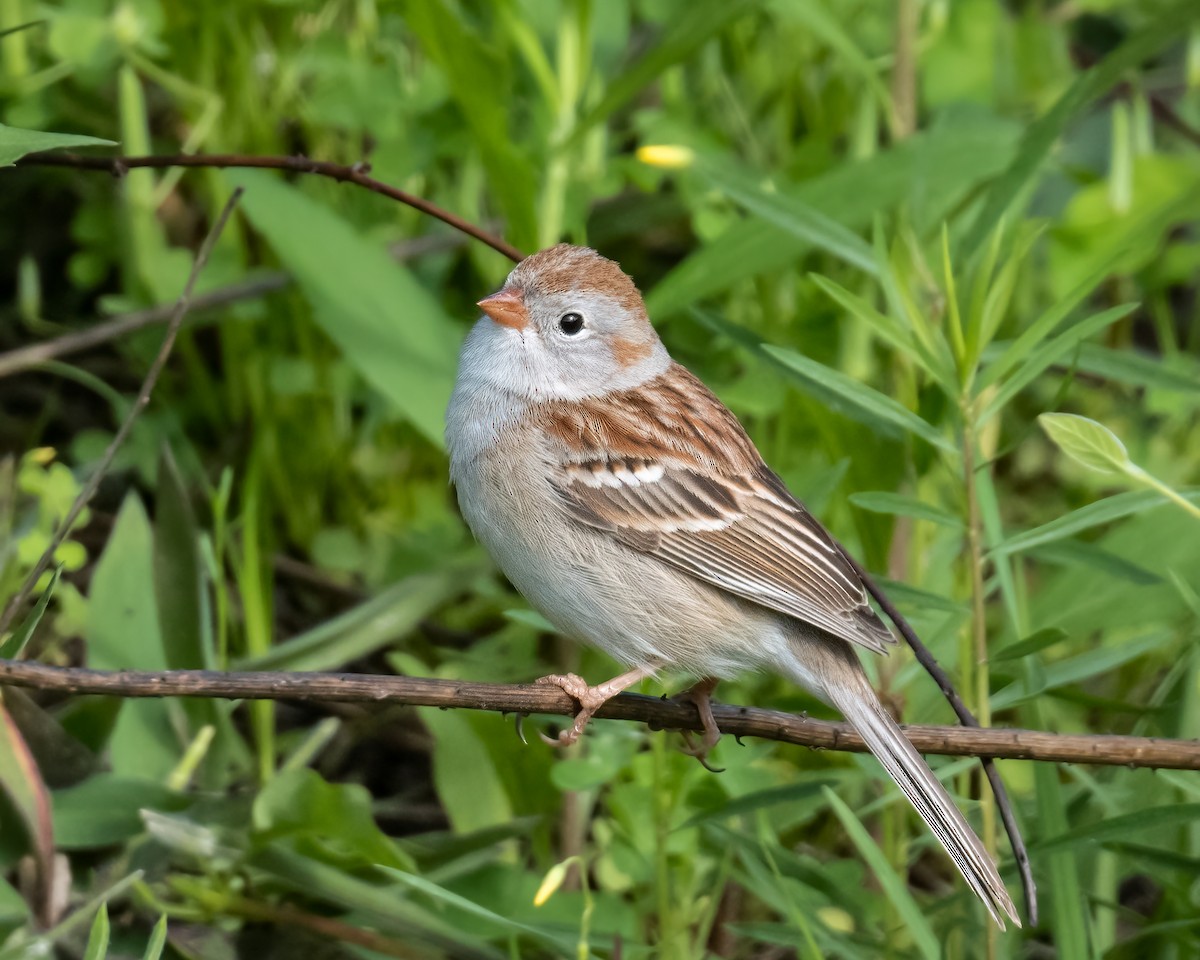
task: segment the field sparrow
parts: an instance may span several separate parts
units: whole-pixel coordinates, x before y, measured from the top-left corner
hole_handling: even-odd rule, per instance
[[[946,791],[881,704],[862,668],[855,648],[881,653],[895,640],[870,606],[861,582],[837,544],[764,462],[737,419],[694,375],[672,360],[648,320],[640,293],[616,263],[587,248],[561,244],[524,259],[511,273],[501,291],[479,302],[484,313],[464,343],[446,424],[452,476],[465,520],[515,587],[563,633],[595,645],[632,669],[611,681],[592,687],[575,675],[542,678],[563,687],[582,707],[562,742],[573,742],[600,704],[661,667],[676,667],[703,679],[695,694],[710,740],[719,735],[705,704],[715,679],[758,668],[778,672],[838,709],[859,733],[949,853],[956,866],[1002,928],[1002,913],[1020,924],[994,863]]]

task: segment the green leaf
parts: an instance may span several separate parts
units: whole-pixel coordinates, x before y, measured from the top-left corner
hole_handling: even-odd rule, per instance
[[[100,669],[164,670],[167,666],[154,590],[153,530],[138,495],[130,493],[125,499],[91,581],[85,633],[90,666]],[[113,771],[133,776],[166,777],[177,761],[181,747],[171,715],[179,704],[145,698],[123,702],[108,745]]]
[[[763,344],[761,349],[788,372],[794,382],[812,396],[849,417],[890,436],[910,432],[942,450],[952,453],[956,452],[955,445],[930,424],[893,399],[841,373],[789,349]]]
[[[142,960],[160,960],[166,943],[168,932],[168,924],[167,917],[162,915],[153,929],[142,958]]]
[[[858,818],[833,790],[826,786],[823,790],[827,801],[862,857],[866,860],[891,903],[904,922],[907,933],[911,935],[920,954],[928,960],[939,960],[941,953],[939,942],[924,911],[917,904],[904,880],[891,865],[886,856]]]
[[[436,446],[443,444],[443,417],[455,376],[459,335],[433,296],[377,245],[364,239],[345,219],[269,174],[259,171],[242,171],[227,175],[229,182],[246,186],[241,209],[269,242],[312,304],[316,321],[366,380],[393,403]]]
[[[188,800],[154,780],[100,773],[73,787],[54,791],[52,798],[53,819],[58,846],[65,850],[102,848],[122,843],[146,832],[140,813],[143,809],[167,812],[178,812],[187,806]]]
[[[1056,834],[1048,840],[1034,845],[1034,850],[1040,853],[1063,851],[1084,845],[1126,840],[1133,833],[1179,825],[1193,824],[1200,819],[1200,803],[1184,803],[1172,805],[1148,807],[1129,814],[1106,818],[1098,823],[1088,824]]]
[[[1125,445],[1107,428],[1090,418],[1072,414],[1049,413],[1039,415],[1038,421],[1054,443],[1070,457],[1090,469],[1104,473],[1124,473],[1131,465]]]
[[[1060,628],[1052,627],[1040,630],[1022,640],[1007,646],[994,653],[989,654],[989,662],[994,663],[1020,659],[1045,649],[1060,642],[1068,637],[1067,632]]]
[[[435,740],[435,748],[432,752],[433,778],[439,798],[455,831],[461,835],[506,822],[513,817],[512,804],[486,744],[473,727],[471,718],[461,712],[445,711],[434,708],[418,707],[418,713]]]
[[[177,467],[168,447],[163,446],[158,465],[153,554],[155,592],[166,661],[169,669],[212,669],[209,614],[198,545],[198,532],[193,511]]]
[[[1089,568],[1101,571],[1108,575],[1140,585],[1152,585],[1164,582],[1160,576],[1122,557],[1095,544],[1071,539],[1066,539],[1034,548],[1031,552],[1032,557],[1039,562],[1054,564],[1069,568]]]
[[[869,274],[875,274],[877,266],[872,248],[860,237],[837,221],[800,199],[777,191],[768,192],[746,174],[729,163],[705,161],[698,165],[699,172],[718,190],[754,215],[786,232],[806,245],[828,252],[847,263]]]
[[[115,142],[89,136],[43,132],[12,127],[0,124],[0,167],[10,166],[23,156],[35,152],[84,146],[116,146]]]
[[[925,520],[954,529],[962,529],[962,519],[947,511],[910,496],[884,491],[851,493],[849,500],[852,504],[866,510],[873,512],[906,516]]]
[[[1117,350],[1097,344],[1084,343],[1080,346],[1077,363],[1079,369],[1098,376],[1124,383],[1186,393],[1200,393],[1200,364],[1192,357],[1180,354],[1166,359],[1154,358],[1137,353],[1132,346]]]
[[[997,711],[1007,709],[1045,691],[1079,682],[1115,669],[1161,647],[1173,638],[1170,630],[1156,630],[1144,636],[1127,641],[1115,646],[1105,647],[1056,661],[1046,667],[1040,684],[1033,690],[1024,678],[1003,687],[991,696],[991,708]]]
[[[470,577],[473,569],[453,564],[449,569],[432,573],[415,575],[395,583],[376,596],[341,614],[274,646],[266,654],[238,659],[234,666],[239,670],[326,670],[338,667],[402,640],[426,617],[461,591],[464,579]]]
[[[992,549],[991,554],[996,557],[1028,550],[1037,546],[1066,538],[1091,528],[1136,514],[1168,502],[1168,498],[1154,490],[1139,490],[1119,493],[1087,505],[1037,527],[1012,536]],[[1200,504],[1200,489],[1181,492],[1183,497],[1193,503]]]
[[[103,960],[107,956],[110,933],[110,929],[106,903],[102,904],[97,913],[90,932],[83,960]]]
[[[398,891],[358,877],[351,873],[294,852],[277,842],[254,852],[247,862],[249,866],[268,874],[278,884],[303,896],[336,905],[359,916],[382,932],[406,938],[418,937],[448,955],[501,960],[508,955],[488,945],[470,927],[455,927],[421,904],[414,902],[405,889],[403,897]]]
[[[1137,304],[1124,304],[1109,309],[1075,324],[1032,351],[1012,376],[999,387],[977,420],[977,425],[981,426],[997,413],[1020,391],[1053,364],[1063,357],[1082,340],[1103,330],[1136,309]]]
[[[1023,136],[1019,150],[1006,171],[988,189],[981,209],[961,245],[959,255],[964,260],[970,258],[1021,194],[1026,190],[1062,132],[1090,104],[1123,79],[1128,72],[1186,33],[1186,24],[1197,16],[1194,0],[1178,0],[1173,4],[1158,11],[1145,28],[1132,36],[1100,63],[1079,76],[1046,114],[1030,125]]]
[[[1085,921],[1087,913],[1076,859],[1062,850],[1048,855],[1043,868],[1048,874],[1056,943],[1063,957],[1085,957],[1090,955]],[[1050,764],[1034,764],[1034,776],[1039,827],[1045,832],[1057,833],[1065,831],[1067,822],[1067,810],[1058,768]]]
[[[55,568],[47,585],[33,609],[12,635],[0,645],[0,659],[16,659],[24,649],[43,616],[62,572],[63,565],[59,564]]]
[[[379,864],[411,869],[412,863],[377,826],[372,812],[370,793],[360,784],[330,784],[315,771],[305,767],[280,772],[261,790],[253,805],[253,826],[267,840],[282,836],[299,835],[342,856],[351,855],[362,864]]]
[[[913,340],[906,329],[892,317],[881,312],[865,300],[825,277],[818,274],[810,274],[810,279],[824,292],[850,314],[863,322],[892,347],[899,350],[926,370],[931,371],[933,362],[921,344]]]
[[[634,63],[606,84],[603,99],[579,120],[566,145],[573,145],[591,128],[635,97],[644,93],[654,80],[668,68],[686,58],[733,20],[754,8],[757,4],[752,0],[699,0],[690,4],[685,15],[672,18],[660,39]]]

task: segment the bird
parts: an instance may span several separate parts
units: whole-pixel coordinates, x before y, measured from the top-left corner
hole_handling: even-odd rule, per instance
[[[690,692],[702,718],[707,746],[719,736],[707,699],[716,681],[753,670],[778,673],[842,713],[920,815],[999,927],[1020,921],[994,861],[949,795],[881,702],[864,670],[858,651],[884,653],[896,640],[870,605],[861,579],[840,546],[768,466],[737,418],[690,370],[673,360],[648,318],[641,292],[619,265],[590,248],[563,243],[528,256],[515,266],[499,291],[477,302],[482,313],[464,341],[445,423],[451,478],[465,522],[515,588],[563,634],[599,648],[629,669],[595,686],[575,674],[544,676],[580,704],[572,725],[558,740],[574,743],[600,705],[635,683],[668,667],[701,679]]]

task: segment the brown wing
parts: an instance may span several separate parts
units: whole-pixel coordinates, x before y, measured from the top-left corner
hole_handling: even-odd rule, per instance
[[[654,555],[689,574],[746,599],[817,626],[841,638],[880,653],[895,640],[868,603],[863,585],[843,554],[819,523],[767,468],[734,416],[683,368],[675,365],[658,379],[638,390],[583,403],[546,416],[547,431],[562,444],[560,462],[552,466],[551,482],[570,514],[582,523],[608,533],[631,548]]]

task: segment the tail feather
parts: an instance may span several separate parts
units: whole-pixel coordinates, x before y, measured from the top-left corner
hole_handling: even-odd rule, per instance
[[[853,652],[847,649],[845,656],[823,657],[825,670],[813,671],[811,660],[798,678],[811,688],[814,674],[821,677],[824,690],[815,690],[839,710],[856,730],[943,846],[971,888],[984,904],[995,922],[1004,930],[1004,914],[1019,927],[1020,921],[994,862],[946,790],[878,700]],[[827,653],[832,645],[825,639],[824,649]]]

